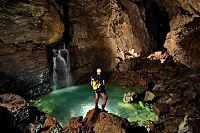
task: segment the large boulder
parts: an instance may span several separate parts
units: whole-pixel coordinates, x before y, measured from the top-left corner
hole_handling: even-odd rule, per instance
[[[76,117],[72,118],[68,127],[66,127],[65,132],[75,132],[73,133],[80,132],[86,132],[105,133],[109,133],[113,132],[116,133],[120,133],[136,132],[145,133],[147,132],[145,128],[143,127],[136,126],[132,126],[128,121],[127,119],[123,118],[120,117],[114,114],[110,113],[101,112],[100,109],[98,110],[93,109],[88,111],[85,118],[83,120],[83,117]]]
[[[29,133],[56,132],[62,132],[62,130],[63,130],[61,126],[55,118],[38,110],[37,108],[29,105],[23,98],[18,95],[8,93],[6,94],[1,94],[0,97],[0,124],[1,130],[8,132],[25,133]]]
[[[200,63],[199,58],[200,58],[199,54],[200,50],[198,46],[199,46],[199,42],[200,38],[199,36],[200,32],[200,18],[198,17],[193,17],[195,18],[191,18],[191,20],[187,23],[179,27],[178,28],[176,24],[176,28],[171,30],[168,34],[165,42],[164,47],[166,48],[170,55],[172,55],[175,62],[179,62],[192,68],[198,68],[200,65]],[[178,16],[175,18],[179,19],[182,18]]]

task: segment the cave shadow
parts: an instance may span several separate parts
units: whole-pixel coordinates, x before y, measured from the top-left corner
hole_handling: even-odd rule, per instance
[[[150,36],[154,43],[156,43],[156,46],[153,47],[153,50],[156,51],[164,49],[163,45],[166,39],[166,36],[169,31],[170,31],[170,27],[169,25],[170,19],[168,14],[166,10],[162,9],[154,2],[150,1],[151,2],[146,1],[145,3],[144,1],[145,12],[146,20],[145,25],[146,23],[147,30]]]
[[[0,72],[0,94],[9,93],[13,93],[23,97],[23,98],[28,99],[40,96],[41,95],[45,95],[50,92],[51,92],[51,90],[48,84],[49,84],[49,82],[48,80],[43,82],[42,84],[34,85],[33,83],[27,82],[23,80],[17,78],[7,74],[4,72]]]

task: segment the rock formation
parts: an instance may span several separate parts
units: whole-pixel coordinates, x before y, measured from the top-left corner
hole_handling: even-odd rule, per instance
[[[133,50],[136,55],[142,56],[157,50],[166,50],[172,56],[174,61],[185,65],[192,68],[198,68],[199,66],[198,54],[199,26],[199,14],[198,3],[195,1],[188,1],[174,0],[170,1],[152,0],[147,1],[139,0],[131,1],[127,0],[119,1],[114,0],[110,1],[80,1],[76,2],[72,0],[68,3],[69,11],[69,21],[71,25],[70,28],[71,33],[70,36],[72,39],[71,46],[73,76],[74,80],[79,82],[83,80],[81,74],[86,76],[94,71],[96,67],[101,67],[106,71],[114,70],[121,67],[124,62],[131,57],[128,53]],[[77,15],[73,15],[75,11]]]
[[[73,117],[70,122],[69,126],[65,128],[65,132],[77,133],[78,132],[86,132],[93,133],[91,132],[100,133],[112,133],[110,132],[119,133],[123,133],[136,132],[145,133],[147,132],[145,128],[144,127],[134,126],[129,123],[127,119],[123,118],[121,118],[118,116],[111,113],[102,113],[99,108],[99,110],[91,109],[93,110],[89,110],[84,119],[83,118],[82,116],[78,117]]]
[[[1,92],[9,92],[16,93],[22,96],[27,97],[34,97],[46,93],[50,91],[50,69],[48,65],[48,53],[47,49],[45,45],[49,45],[58,41],[62,38],[64,30],[64,25],[61,18],[62,11],[60,6],[54,1],[36,0],[38,1],[28,0],[16,0],[9,1],[5,0],[1,0],[0,11],[0,58],[0,88]]]
[[[140,54],[145,51],[147,52],[150,51],[150,38],[139,10],[137,6],[133,3],[129,1],[122,2],[115,0],[106,1],[108,0],[96,1],[92,0],[86,1],[78,1],[72,0],[68,3],[69,11],[69,21],[71,25],[70,29],[71,33],[70,35],[72,39],[70,47],[72,62],[73,76],[75,81],[78,80],[82,80],[80,75],[84,75],[89,74],[98,67],[101,67],[104,71],[108,71],[112,70],[117,67],[118,64],[126,58],[126,52],[133,50],[138,54]]]
[[[41,0],[37,1],[28,0],[24,1],[8,1],[2,0],[1,3],[0,25],[1,31],[0,45],[2,49],[0,59],[2,63],[0,71],[2,76],[2,87],[4,91],[8,89],[16,92],[21,88],[19,87],[14,91],[12,86],[27,86],[22,88],[24,95],[35,93],[34,95],[51,91],[48,89],[51,73],[51,58],[49,58],[50,51],[45,47],[48,45],[50,49],[61,41],[65,41],[69,49],[71,60],[71,70],[74,83],[88,82],[90,74],[98,67],[108,72],[118,69],[123,70],[122,65],[127,62],[126,60],[132,58],[146,55],[153,51],[160,50],[164,50],[163,45],[172,57],[174,61],[184,64],[192,68],[198,68],[199,64],[198,56],[199,24],[199,4],[194,0],[189,0],[185,1],[179,0],[174,0],[170,1],[164,0],[150,0],[146,1],[142,0],[112,0],[108,1],[106,0],[100,1],[86,0],[56,1],[52,0],[48,1]],[[23,47],[28,47],[29,51],[37,51],[42,54],[31,56]],[[13,67],[13,64],[20,67],[4,69],[9,65]],[[12,85],[8,85],[7,81],[12,81]],[[36,70],[39,63],[39,71]],[[43,91],[39,88],[47,88]],[[28,85],[33,82],[35,85]],[[30,72],[29,77],[26,73]],[[37,50],[35,47],[39,47]]]
[[[154,132],[161,132],[159,131],[166,132],[168,131],[173,132],[177,132],[179,129],[179,125],[183,121],[185,116],[192,117],[189,121],[190,124],[188,125],[192,131],[198,131],[199,115],[200,117],[199,110],[199,99],[200,89],[199,91],[200,85],[199,83],[200,79],[199,70],[193,70],[183,65],[175,63],[169,58],[163,63],[160,62],[160,59],[154,60],[150,60],[146,58],[139,61],[138,59],[136,64],[134,59],[132,62],[132,71],[130,71],[131,68],[125,72],[116,72],[111,78],[112,82],[116,82],[127,87],[139,86],[137,87],[142,88],[144,92],[151,92],[154,96],[154,100],[150,103],[153,103],[153,109],[155,113],[159,116],[159,121],[155,125]],[[184,128],[179,130],[185,130]]]
[[[196,53],[199,53],[199,47],[198,49],[199,41],[199,26],[200,22],[199,15],[200,15],[199,10],[200,12],[199,2],[194,0],[185,0],[187,1],[179,0],[174,0],[170,1],[164,0],[155,0],[158,5],[162,8],[163,8],[168,12],[170,19],[170,29],[169,34],[168,32],[164,45],[164,47],[168,49],[166,50],[170,53],[169,54],[173,56],[175,61],[186,65],[193,68],[198,68],[200,63],[199,62],[199,55]]]
[[[36,107],[31,106],[21,97],[17,95],[9,93],[5,94],[0,95],[0,126],[2,131],[20,133],[35,133],[54,132],[61,133],[63,130],[61,126],[55,119],[55,118],[38,110]]]
[[[154,106],[154,110],[159,116],[159,123],[154,124],[155,131],[171,132],[198,131],[199,117],[199,75],[200,57],[199,53],[200,27],[200,3],[196,0],[100,0],[72,0],[68,1],[56,0],[39,0],[35,1],[31,0],[0,0],[0,63],[0,94],[8,92],[14,93],[27,98],[35,97],[50,92],[52,67],[51,49],[64,41],[68,46],[71,59],[71,70],[74,83],[83,83],[88,82],[92,72],[98,67],[110,74],[109,76],[109,82],[115,82],[119,83],[125,87],[139,87],[145,91],[149,91],[156,95]],[[23,124],[28,128],[21,126],[22,119],[29,119],[27,112],[29,110],[23,99],[14,101],[15,105],[11,102],[15,96],[9,95],[8,100],[5,100],[5,96],[1,95],[1,114],[5,121],[1,124],[10,126],[12,130],[32,130],[35,126],[32,122]],[[110,114],[99,113],[97,119],[92,125],[92,128],[88,128],[88,120],[82,122],[82,118],[74,118],[75,123],[77,122],[85,125],[80,127],[75,124],[72,129],[79,130],[86,129],[99,132],[99,124],[103,124],[104,118],[111,117],[111,121],[104,120],[114,124],[110,130],[105,124],[105,131],[118,131],[125,132],[128,122]],[[119,121],[121,125],[115,124],[113,120]],[[8,125],[11,120],[15,124]],[[13,116],[17,110],[17,116]],[[157,52],[151,56],[152,52]],[[21,110],[26,113],[20,113]],[[47,123],[45,127],[49,127]],[[6,105],[7,101],[10,104]]]
[[[52,0],[51,1],[39,0],[35,1],[31,0],[15,0],[11,1],[1,0],[1,12],[0,16],[1,24],[1,28],[0,32],[1,36],[1,41],[4,45],[9,44],[16,44],[30,41],[35,43],[44,44],[51,44],[57,41],[61,38],[64,31],[63,23],[61,19],[60,19],[62,11],[60,6]]]
[[[134,92],[126,92],[128,93],[124,93],[123,101],[124,103],[128,103],[135,102],[133,101],[137,98],[137,94]]]

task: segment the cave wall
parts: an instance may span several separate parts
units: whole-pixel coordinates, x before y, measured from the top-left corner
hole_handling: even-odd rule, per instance
[[[47,48],[64,41],[68,46],[70,52],[71,62],[71,70],[74,83],[80,83],[81,81],[88,82],[90,74],[94,72],[97,67],[101,67],[105,71],[109,72],[119,70],[121,65],[128,59],[140,56],[147,55],[153,51],[158,50],[163,50],[163,45],[169,54],[173,56],[174,61],[179,62],[187,66],[194,68],[198,68],[200,64],[199,57],[199,30],[200,26],[199,11],[200,11],[199,2],[192,0],[146,0],[100,0],[72,0],[68,1],[56,0],[39,0],[35,1],[31,0],[0,0],[0,46],[1,50],[0,59],[1,63],[0,67],[1,79],[0,83],[2,92],[10,91],[13,92],[21,91],[20,94],[26,95],[43,93],[50,90],[51,71],[49,61],[53,59],[48,59],[49,52]]]
[[[130,58],[130,50],[134,49],[134,52],[140,55],[147,55],[152,52],[157,50],[166,51],[172,56],[174,61],[185,65],[192,68],[198,68],[199,66],[198,54],[199,50],[198,46],[199,20],[199,3],[194,0],[189,0],[185,1],[181,0],[174,0],[170,1],[166,0],[131,0],[91,1],[92,0],[83,1],[71,0],[68,4],[69,9],[68,16],[70,26],[69,30],[71,39],[70,44],[70,48],[72,60],[72,74],[75,82],[80,81],[84,78],[84,75],[91,74],[97,67],[101,67],[106,71],[119,70],[120,64],[122,64],[125,60]]]
[[[114,70],[118,67],[119,63],[127,58],[125,54],[133,49],[135,53],[140,54],[145,51],[147,52],[150,51],[151,41],[149,36],[143,19],[141,13],[139,9],[134,3],[127,0],[122,2],[115,0],[106,1],[108,0],[97,1],[91,0],[83,1],[72,0],[68,3],[69,11],[68,9],[69,16],[71,42],[70,45],[71,58],[72,70],[72,75],[75,83],[83,80],[84,76],[93,72],[97,67],[101,67],[105,71],[110,71]]]
[[[191,68],[199,68],[200,64],[199,55],[197,54],[200,50],[199,46],[200,44],[198,40],[199,40],[200,20],[200,6],[198,1],[194,0],[174,0],[170,1],[164,0],[155,0],[155,1],[160,7],[165,9],[168,13],[170,18],[170,24],[169,22],[170,27],[170,31],[167,35],[164,45],[170,55],[172,55],[175,62],[178,62],[183,64]]]
[[[48,52],[46,46],[56,42],[62,38],[64,30],[64,25],[61,18],[62,14],[61,6],[54,2],[56,1],[36,0],[38,1],[30,0],[0,0],[1,3],[0,8],[1,12],[0,13],[0,71],[1,78],[0,79],[0,93],[10,92],[19,94],[25,97],[33,97],[50,91],[50,73],[48,63]]]
[[[15,43],[23,42],[32,41],[36,43],[51,44],[60,39],[64,30],[63,24],[61,20],[60,15],[62,12],[61,7],[60,7],[52,0],[48,1],[44,0],[36,0],[38,1],[30,0],[11,0],[9,1],[5,0],[1,0],[0,3],[1,1],[0,10],[1,8],[0,16],[1,24],[0,29],[0,33],[1,37],[0,40],[5,44]]]

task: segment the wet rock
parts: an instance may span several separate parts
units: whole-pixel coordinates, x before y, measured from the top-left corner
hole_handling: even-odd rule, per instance
[[[1,48],[0,51],[1,52],[0,57],[1,64],[0,65],[0,89],[1,93],[13,93],[18,94],[23,97],[28,98],[34,97],[45,94],[51,91],[50,84],[50,70],[48,65],[47,56],[47,52],[45,46],[32,43],[33,42],[28,42],[26,43],[17,44],[5,45],[0,45]]]
[[[27,106],[28,105],[25,100],[21,97],[17,95],[13,94],[3,94],[1,95],[0,96],[1,100],[0,105],[0,107],[5,109],[9,111],[9,115],[11,115],[8,117],[12,117],[12,122],[14,123],[18,123],[23,121],[23,120],[28,118],[29,116],[28,111],[29,113],[29,110]]]
[[[63,129],[62,128],[58,122],[54,117],[47,115],[46,114],[44,120],[45,120],[43,124],[41,129],[41,133],[51,132],[55,132],[53,133],[57,132],[60,133],[58,132],[62,132]]]
[[[106,113],[104,112],[102,113],[99,108],[98,110],[92,109],[93,110],[89,110],[84,119],[83,121],[81,117],[72,118],[69,126],[64,129],[66,129],[65,132],[75,132],[79,131],[84,132],[107,133],[113,132],[122,133],[136,131],[136,132],[139,131],[142,133],[146,133],[146,129],[143,127],[132,126],[128,121],[127,119],[123,118],[120,117],[111,113]]]
[[[59,123],[53,117],[48,115],[43,112],[39,111],[36,107],[31,106],[20,96],[14,94],[8,93],[10,94],[1,94],[0,97],[0,115],[1,121],[0,119],[0,124],[2,128],[9,132],[24,133],[30,133],[49,132],[62,132],[63,130]],[[2,126],[3,124],[3,128]]]
[[[146,91],[144,99],[144,101],[153,101],[156,96],[151,92],[150,91]]]
[[[132,102],[137,98],[137,94],[134,92],[126,92],[128,93],[124,93],[123,102],[127,103],[131,103]]]

